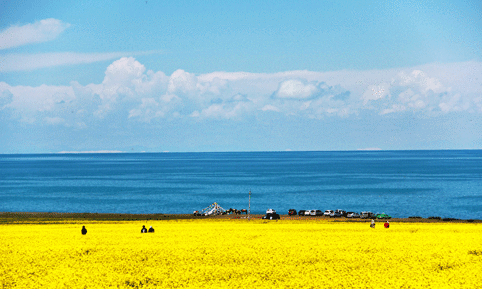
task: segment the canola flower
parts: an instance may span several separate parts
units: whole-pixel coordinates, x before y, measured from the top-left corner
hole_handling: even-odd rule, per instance
[[[361,222],[352,223],[330,222],[318,220],[284,220],[276,221],[254,220],[227,220],[203,219],[138,222],[104,222],[53,224],[16,224],[0,225],[0,283],[2,288],[203,288],[214,286],[224,288],[482,288],[482,226],[478,224],[454,223],[391,223],[390,229],[385,229],[380,222],[375,229],[369,228],[369,223]],[[140,234],[141,225],[152,226],[156,229],[155,233]],[[88,232],[85,236],[80,233],[82,225],[86,225]]]

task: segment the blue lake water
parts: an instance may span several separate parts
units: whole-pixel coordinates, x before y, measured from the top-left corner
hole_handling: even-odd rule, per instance
[[[248,209],[248,194],[251,190],[251,213],[263,213],[269,207],[285,215],[289,209],[343,209],[349,211],[361,211],[384,212],[394,217],[420,216],[424,217],[435,216],[468,219],[482,219],[482,150],[442,151],[362,151],[340,152],[251,152],[217,153],[144,153],[122,154],[54,154],[0,155],[0,212],[81,212],[118,213],[191,213],[195,210],[200,210],[216,202],[224,208]]]

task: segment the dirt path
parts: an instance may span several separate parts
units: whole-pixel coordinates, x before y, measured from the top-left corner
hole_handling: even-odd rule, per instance
[[[245,219],[248,217],[246,214],[238,215],[233,214],[229,215],[209,216],[195,216],[191,214],[120,214],[98,213],[62,213],[40,212],[0,212],[0,224],[31,223],[60,223],[84,221],[88,221],[92,222],[99,221],[105,221],[120,222],[125,221],[158,220],[193,219]],[[321,216],[295,216],[281,215],[281,220],[314,220],[334,222],[370,222],[370,219],[366,219],[332,218]],[[391,218],[389,222],[407,222],[430,223],[456,222],[461,223],[482,223],[482,220],[464,220],[442,219],[414,218]],[[263,215],[256,214],[249,217],[253,218],[262,218]],[[377,222],[382,222],[385,220],[377,220]]]

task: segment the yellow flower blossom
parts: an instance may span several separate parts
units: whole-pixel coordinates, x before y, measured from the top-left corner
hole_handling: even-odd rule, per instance
[[[14,224],[0,225],[0,287],[5,288],[102,288],[107,287],[130,288],[204,288],[214,286],[222,288],[480,288],[482,281],[482,225],[474,223],[392,223],[389,230],[381,226],[371,229],[368,223],[360,222],[347,223],[318,220],[283,220],[277,221],[200,219],[138,222],[103,222],[52,224]],[[154,226],[155,233],[140,234],[141,225]],[[82,236],[80,230],[84,224],[89,232]]]

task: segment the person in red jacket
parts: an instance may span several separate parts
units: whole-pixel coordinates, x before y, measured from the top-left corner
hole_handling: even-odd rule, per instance
[[[389,228],[389,223],[387,220],[384,224],[385,229],[386,228]]]

